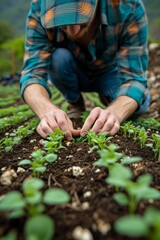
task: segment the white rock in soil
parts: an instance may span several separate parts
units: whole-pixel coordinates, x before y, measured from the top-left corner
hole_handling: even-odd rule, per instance
[[[67,141],[66,144],[67,146],[71,146],[69,145],[73,144],[69,141]]]
[[[32,139],[31,138],[30,143],[33,143],[37,141],[36,139]]]
[[[77,152],[82,151],[82,148],[78,148],[77,151]]]
[[[12,169],[8,170],[7,170],[1,175],[0,179],[0,183],[3,185],[11,185],[12,184],[12,180],[15,178],[17,178],[17,173]]]
[[[18,167],[17,172],[18,173],[24,173],[26,170],[24,168],[20,167]]]
[[[104,221],[99,219],[97,222],[97,227],[100,233],[104,236],[106,236],[110,229],[111,229],[111,225],[109,223],[105,223]]]
[[[41,146],[42,144],[43,146],[44,141],[42,138],[39,142]]]
[[[68,172],[72,171],[72,175],[76,177],[81,176],[83,176],[84,175],[83,168],[82,168],[78,166],[75,166],[68,168],[67,172],[68,170]]]
[[[91,233],[88,229],[84,228],[80,227],[82,226],[78,226],[73,230],[72,235],[73,239],[76,240],[94,240],[92,235]]]
[[[87,198],[91,196],[92,194],[92,192],[90,191],[88,191],[84,193],[83,196],[85,198]]]
[[[102,171],[100,169],[96,169],[95,173],[98,173]]]
[[[88,210],[90,206],[89,203],[90,202],[84,202],[81,204],[81,208],[84,210]]]

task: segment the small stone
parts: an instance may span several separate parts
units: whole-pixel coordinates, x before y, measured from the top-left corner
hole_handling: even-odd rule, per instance
[[[82,209],[84,210],[88,210],[89,208],[89,203],[87,202],[83,202],[81,205]]]
[[[0,183],[3,185],[11,185],[12,184],[12,180],[15,178],[17,178],[17,173],[12,169],[8,169],[10,170],[6,170],[1,176],[0,179]]]
[[[88,191],[84,193],[83,196],[85,198],[87,198],[91,196],[92,194],[92,192],[90,191]]]
[[[111,229],[111,225],[109,223],[105,223],[104,221],[99,219],[97,222],[97,227],[100,233],[104,236],[106,236],[110,229]]]
[[[38,146],[34,146],[33,148],[35,151],[38,150]]]
[[[42,144],[43,146],[44,141],[42,138],[39,142],[41,146]]]
[[[32,139],[31,141],[30,139],[30,143],[33,143],[37,141],[36,139]]]
[[[18,173],[24,173],[26,170],[24,168],[20,167],[18,167],[17,172]]]
[[[68,147],[72,144],[71,143],[70,141],[67,141],[66,144]]]
[[[73,230],[72,235],[73,239],[76,240],[93,240],[93,237],[91,233],[88,229],[84,228],[80,227],[82,226],[78,226]]]
[[[77,151],[77,152],[82,151],[82,148],[78,148]]]
[[[83,168],[81,168],[78,166],[73,166],[72,168],[72,172],[73,176],[78,177],[79,176],[83,176],[84,175]]]
[[[100,169],[96,169],[95,173],[98,173],[102,171]]]

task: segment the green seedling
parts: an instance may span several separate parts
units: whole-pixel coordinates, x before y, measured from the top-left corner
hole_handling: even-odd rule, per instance
[[[98,152],[100,156],[100,159],[94,163],[95,166],[104,167],[106,167],[108,169],[113,166],[113,165],[119,161],[120,163],[124,165],[134,163],[141,161],[142,161],[142,158],[138,157],[128,157],[123,154],[116,151],[117,150],[119,149],[119,146],[115,144],[111,144],[107,146],[106,145],[106,149],[100,150]]]
[[[121,125],[120,130],[121,133],[123,133],[125,138],[127,137],[127,133],[129,132],[129,129],[131,133],[132,126],[133,128],[132,121],[128,121],[126,122],[125,122]]]
[[[59,129],[55,129],[54,132],[54,133],[49,134],[49,136],[45,142],[44,140],[44,146],[45,150],[49,153],[53,153],[56,152],[61,149],[65,147],[63,146],[62,145],[62,141],[64,137],[64,135],[67,133],[65,133]]]
[[[43,194],[40,190],[44,187],[44,183],[41,179],[35,178],[31,178],[33,179],[26,180],[22,185],[22,193],[18,191],[13,191],[6,194],[4,198],[0,200],[0,211],[5,211],[9,212],[8,217],[11,218],[19,218],[25,215],[29,216],[29,217],[38,215],[43,213],[45,209],[45,204],[52,205],[63,204],[67,203],[70,199],[70,197],[67,192],[61,189],[50,189],[46,190]]]
[[[152,139],[154,140],[153,149],[154,153],[155,151],[155,156],[158,157],[158,161],[160,162],[160,135],[156,134],[152,134]]]
[[[106,181],[110,184],[116,187],[120,187],[125,190],[125,193],[115,193],[113,196],[114,200],[118,203],[123,206],[127,206],[129,207],[129,211],[131,214],[134,213],[137,207],[138,203],[142,200],[149,200],[160,199],[160,191],[157,190],[149,186],[150,185],[152,180],[152,176],[149,174],[145,174],[139,177],[135,183],[131,179],[131,175],[132,177],[130,170],[124,166],[119,164],[117,164],[109,171],[109,176]]]
[[[155,209],[150,207],[148,208],[147,208],[143,216],[137,215],[128,215],[120,218],[115,222],[114,227],[116,231],[117,232],[125,236],[132,237],[145,237],[149,240],[159,240],[160,238],[160,211],[157,209]]]
[[[44,151],[40,150],[38,150],[36,151],[31,154],[32,158],[31,160],[25,159],[21,161],[20,161],[18,165],[21,166],[25,165],[29,165],[31,166],[30,169],[33,170],[33,176],[35,177],[39,177],[41,173],[45,172],[46,168],[47,165],[53,162],[57,159],[57,155],[53,153],[52,154],[48,154],[44,156]]]
[[[111,167],[115,164],[116,164],[117,161],[123,157],[123,154],[121,153],[116,152],[117,148],[118,150],[119,148],[118,146],[114,144],[110,144],[109,146],[106,146],[106,149],[100,150],[98,152],[100,156],[100,160],[99,158],[98,161],[94,162],[93,166],[105,167],[110,170]]]
[[[26,240],[33,240],[31,239],[40,240],[52,240],[55,230],[55,226],[53,221],[49,216],[43,215],[42,214],[40,215],[34,216],[28,219],[26,223],[25,224],[24,229]]]
[[[144,147],[146,143],[148,138],[147,131],[143,128],[142,127],[139,131],[138,136],[140,141],[140,145],[142,149]]]
[[[101,150],[106,148],[106,142],[107,142],[114,137],[110,137],[106,136],[110,133],[106,132],[105,132],[97,134],[91,131],[87,131],[87,136],[86,134],[88,142],[88,143],[94,146],[96,145]]]

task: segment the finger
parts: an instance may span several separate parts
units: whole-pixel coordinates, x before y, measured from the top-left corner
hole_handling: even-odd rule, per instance
[[[80,131],[82,130],[78,129],[80,130],[72,129],[71,132],[73,137],[77,137],[80,136]]]
[[[117,121],[115,121],[113,128],[110,130],[109,135],[112,136],[114,135],[119,131],[120,127],[120,123]]]
[[[108,115],[103,111],[102,114],[101,113],[98,119],[97,119],[93,126],[91,130],[92,131],[96,133],[98,133],[100,129],[102,129],[107,120]]]
[[[90,114],[87,118],[80,132],[80,135],[83,136],[85,135],[86,131],[87,131],[91,128],[95,121],[98,117],[101,110],[98,106],[97,108],[93,109]]]
[[[73,139],[72,138],[72,134],[70,130],[71,126],[70,128],[69,123],[66,115],[65,114],[65,113],[61,114],[55,114],[55,117],[58,125],[60,129],[64,132],[66,132],[65,134],[65,138],[69,140]]]
[[[37,128],[37,131],[42,137],[47,138],[47,137],[49,133],[53,133],[53,131],[50,127],[46,120],[47,119],[42,119],[40,123]]]
[[[69,128],[72,134],[72,136],[76,137],[80,136],[80,129],[74,129],[73,124],[74,123],[70,120],[71,119],[67,117],[67,121],[68,121]]]
[[[114,125],[116,120],[113,115],[109,114],[111,115],[108,115],[108,117],[106,121],[106,122],[103,127],[100,131],[101,132],[110,132]]]

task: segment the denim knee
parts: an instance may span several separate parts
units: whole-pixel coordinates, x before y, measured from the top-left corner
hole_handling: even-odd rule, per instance
[[[63,76],[64,73],[67,73],[72,66],[73,64],[73,56],[70,51],[64,48],[58,48],[53,52],[52,57],[52,69],[54,73],[55,78],[56,76],[60,76],[59,77]]]

